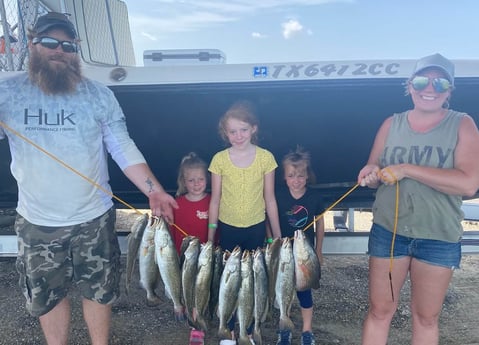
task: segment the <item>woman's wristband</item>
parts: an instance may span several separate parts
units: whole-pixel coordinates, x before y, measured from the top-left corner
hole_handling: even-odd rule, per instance
[[[270,237],[266,239],[266,243],[273,243],[273,238]]]
[[[217,228],[217,224],[215,223],[209,223],[208,226],[209,229],[216,229]]]

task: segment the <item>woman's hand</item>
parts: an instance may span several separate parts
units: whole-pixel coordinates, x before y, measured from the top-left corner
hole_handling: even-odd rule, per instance
[[[380,170],[379,166],[375,164],[368,164],[361,169],[358,176],[358,184],[359,184],[364,187],[364,186],[368,186],[370,188],[376,188],[378,187],[381,180],[380,179],[378,175],[378,174]]]

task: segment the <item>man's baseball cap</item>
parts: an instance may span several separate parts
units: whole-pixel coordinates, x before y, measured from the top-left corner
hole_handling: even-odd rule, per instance
[[[446,78],[451,82],[451,85],[454,85],[454,72],[455,68],[453,63],[449,60],[437,52],[436,54],[430,55],[422,58],[418,60],[414,69],[413,76],[424,70],[428,68],[436,68],[440,70],[445,73]]]
[[[33,27],[33,30],[38,34],[45,32],[54,28],[61,28],[65,30],[68,35],[72,38],[77,38],[77,33],[73,24],[66,15],[58,12],[50,12],[46,14],[39,17],[38,18]]]

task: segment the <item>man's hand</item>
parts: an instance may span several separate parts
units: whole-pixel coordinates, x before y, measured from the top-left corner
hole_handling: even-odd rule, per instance
[[[174,222],[173,208],[177,209],[178,205],[176,201],[172,196],[167,193],[163,191],[154,191],[148,194],[150,207],[153,216],[163,216],[168,223],[171,224]]]

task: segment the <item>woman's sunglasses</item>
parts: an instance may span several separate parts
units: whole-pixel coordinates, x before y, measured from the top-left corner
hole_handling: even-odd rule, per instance
[[[437,93],[443,93],[449,90],[452,86],[449,80],[441,77],[437,78],[431,78],[424,76],[414,76],[410,81],[411,86],[417,91],[424,90],[429,84],[431,82],[434,89]]]
[[[60,45],[64,53],[76,53],[78,48],[77,49],[77,45],[73,42],[69,41],[61,41],[54,38],[48,37],[35,37],[32,41],[33,45],[39,44],[44,47],[50,49],[55,49]]]

